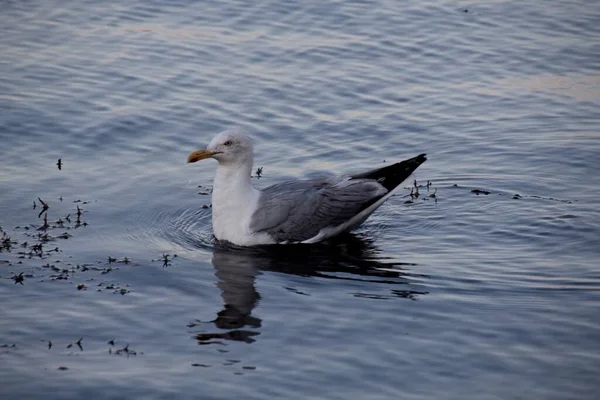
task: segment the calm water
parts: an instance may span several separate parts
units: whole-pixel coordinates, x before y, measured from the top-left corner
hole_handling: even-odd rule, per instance
[[[5,236],[0,257],[0,393],[3,398],[229,398],[592,399],[599,393],[600,347],[600,173],[600,7],[597,1],[515,2],[393,1],[343,2],[133,1],[5,1],[0,16],[0,223]],[[427,152],[430,160],[417,170],[421,196],[408,203],[411,181],[353,235],[327,245],[269,250],[230,249],[214,244],[210,224],[210,192],[215,162],[185,165],[187,154],[209,141],[213,134],[234,125],[253,133],[263,177],[254,181],[260,187],[288,178],[357,171]],[[47,203],[48,230],[39,230],[44,218],[38,197]]]

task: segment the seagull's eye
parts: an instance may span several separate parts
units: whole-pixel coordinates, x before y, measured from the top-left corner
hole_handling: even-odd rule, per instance
[[[224,145],[226,146],[230,146],[234,143],[230,140],[226,140],[228,141],[224,142]]]

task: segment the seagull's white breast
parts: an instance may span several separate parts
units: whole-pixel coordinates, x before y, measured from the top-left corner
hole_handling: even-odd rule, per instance
[[[217,174],[212,196],[212,217],[213,233],[218,240],[225,240],[240,246],[248,246],[262,244],[271,244],[275,242],[268,234],[264,233],[255,234],[250,229],[251,218],[258,206],[258,200],[261,193],[249,184],[242,184],[238,185],[229,181],[228,184],[222,184],[225,179],[231,179],[235,180],[236,176],[230,176],[224,177]]]

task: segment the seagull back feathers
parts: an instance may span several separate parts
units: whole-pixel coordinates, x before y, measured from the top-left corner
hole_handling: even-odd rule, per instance
[[[384,202],[394,189],[413,173],[419,165],[426,161],[425,153],[421,155],[392,165],[348,177],[335,179],[317,179],[286,182],[265,188],[260,195],[259,204],[251,219],[250,229],[255,232],[266,232],[277,242],[298,242],[305,241],[317,236],[324,229],[329,229],[341,226],[371,206],[379,201]],[[365,218],[378,206],[366,214]]]

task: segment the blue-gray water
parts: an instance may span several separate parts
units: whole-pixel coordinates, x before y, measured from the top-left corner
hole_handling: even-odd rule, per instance
[[[39,1],[4,1],[0,15],[0,223],[5,234],[0,257],[0,398],[165,398],[482,399],[593,399],[600,388],[600,208],[600,7],[597,1],[514,2],[396,1],[367,2],[275,1]],[[352,236],[330,245],[271,251],[240,251],[215,246],[210,229],[209,192],[215,167],[214,160],[186,166],[185,158],[219,131],[232,126],[247,128],[255,137],[257,167],[263,166],[262,187],[288,178],[358,171],[427,152],[429,159],[413,176],[420,184],[433,183],[409,204],[410,181]],[[48,243],[38,236],[43,217],[38,197],[48,203]]]

